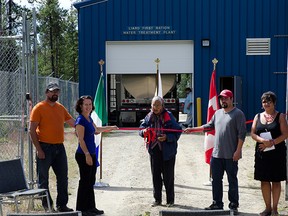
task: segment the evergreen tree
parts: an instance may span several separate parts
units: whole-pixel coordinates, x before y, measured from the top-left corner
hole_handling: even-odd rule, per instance
[[[64,64],[64,68],[63,73],[66,79],[71,79],[75,81],[78,81],[78,41],[77,20],[77,13],[76,9],[71,9],[65,21],[66,26],[66,30],[64,33],[64,46],[65,54],[62,59],[65,59]]]
[[[77,14],[77,10],[72,6],[68,11],[60,7],[58,0],[35,0],[34,2],[36,6],[38,41],[38,67],[40,75],[45,76],[52,74],[53,77],[60,77],[63,79],[69,79],[73,81],[78,81],[78,47]],[[23,30],[22,14],[25,10],[28,19],[32,20],[32,10],[15,4],[13,0],[0,0],[0,35],[21,35]],[[0,59],[8,55],[4,53],[0,53]],[[14,65],[9,65],[9,71],[13,71]],[[19,56],[16,52],[10,58]],[[10,47],[13,46],[17,46],[17,43],[13,42]],[[4,65],[0,64],[3,70]]]
[[[61,77],[61,66],[62,62],[61,58],[64,54],[63,47],[64,39],[63,35],[65,30],[65,19],[64,19],[67,14],[67,10],[62,9],[60,8],[58,0],[44,0],[40,6],[38,15],[37,20],[39,23],[39,32],[38,30],[39,36],[39,71],[42,75],[46,75],[53,74],[54,77]]]

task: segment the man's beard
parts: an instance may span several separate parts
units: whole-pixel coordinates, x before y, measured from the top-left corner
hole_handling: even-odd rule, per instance
[[[222,104],[221,105],[222,108],[227,108],[228,106],[228,104],[224,103]]]
[[[53,95],[52,97],[48,97],[49,101],[54,102],[56,102],[58,99],[58,95]]]

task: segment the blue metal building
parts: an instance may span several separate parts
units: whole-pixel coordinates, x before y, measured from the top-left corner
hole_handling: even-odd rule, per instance
[[[123,59],[123,64],[119,63],[109,53],[111,49],[118,53],[117,59],[121,59],[121,48],[116,48],[122,42],[130,46],[130,42],[148,43],[153,41],[162,51],[161,42],[165,47],[174,44],[170,52],[182,46],[175,58],[180,55],[179,59],[167,61],[167,74],[170,68],[174,67],[179,68],[178,73],[191,73],[194,100],[199,97],[202,99],[202,122],[206,121],[206,111],[208,100],[210,79],[213,68],[212,59],[217,58],[218,62],[216,69],[217,91],[227,88],[234,91],[236,105],[244,111],[247,120],[252,119],[257,112],[261,111],[261,103],[260,98],[263,92],[270,90],[275,92],[278,97],[277,109],[285,113],[286,99],[286,79],[288,32],[288,0],[283,0],[88,0],[73,4],[78,9],[79,26],[79,95],[89,94],[94,96],[100,74],[99,60],[102,59],[106,62],[103,68],[104,77],[116,67],[120,68],[129,63],[127,59]],[[188,45],[190,51],[186,56],[185,49]],[[166,68],[162,62],[159,67]],[[129,52],[129,47],[122,55]],[[121,70],[128,70],[124,66]],[[109,98],[109,91],[106,92]]]

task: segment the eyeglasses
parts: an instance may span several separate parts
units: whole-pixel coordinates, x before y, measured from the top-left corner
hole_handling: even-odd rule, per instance
[[[268,101],[264,100],[263,102],[262,100],[262,104],[266,104],[265,103],[269,105],[270,103],[271,105],[272,101]]]

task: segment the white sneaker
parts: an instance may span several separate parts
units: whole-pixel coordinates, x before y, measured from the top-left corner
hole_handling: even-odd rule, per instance
[[[206,186],[212,186],[212,182],[208,181],[209,182],[204,182],[203,185]]]
[[[208,182],[204,182],[203,185],[206,186],[212,186],[212,178],[210,178]]]

